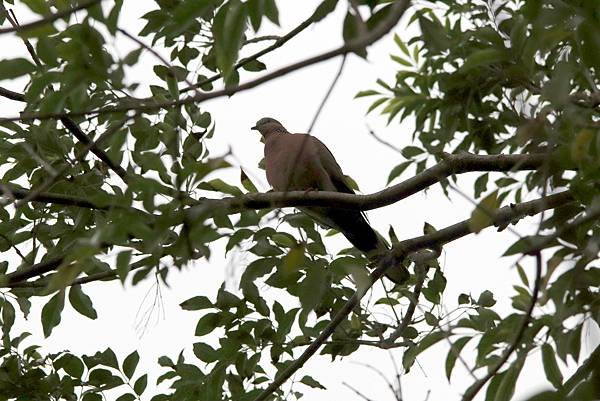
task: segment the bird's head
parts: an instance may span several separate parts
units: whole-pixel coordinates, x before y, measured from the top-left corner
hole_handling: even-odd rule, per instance
[[[265,137],[270,134],[279,132],[282,133],[286,133],[287,131],[280,122],[274,119],[269,117],[259,119],[254,126],[250,128],[259,131],[263,137]]]

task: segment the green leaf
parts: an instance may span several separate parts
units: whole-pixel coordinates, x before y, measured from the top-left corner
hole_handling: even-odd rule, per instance
[[[230,0],[226,5],[220,8],[215,17],[213,23],[214,48],[216,57],[216,62],[218,67],[221,71],[226,82],[231,79],[234,64],[237,60],[239,51],[243,43],[247,15],[245,6],[238,0]]]
[[[226,183],[222,180],[217,178],[218,179],[213,179],[207,182],[203,182],[198,185],[198,188],[211,191],[215,191],[224,193],[229,194],[234,196],[238,196],[242,195],[242,191],[235,186]]]
[[[407,146],[402,149],[402,154],[405,158],[410,159],[424,153],[424,150],[418,147],[414,146]]]
[[[508,54],[506,50],[501,50],[493,48],[489,48],[487,49],[477,50],[469,55],[461,68],[461,72],[466,72],[478,67],[486,66],[507,60]]]
[[[552,347],[548,343],[542,344],[542,361],[546,377],[550,383],[557,389],[561,389],[563,381],[563,377],[559,367],[557,363],[555,353]]]
[[[422,338],[420,342],[415,346],[408,348],[404,354],[402,362],[405,369],[408,372],[410,368],[413,364],[417,356],[431,346],[447,337],[445,332],[436,331],[429,334]]]
[[[256,72],[262,71],[266,69],[266,65],[262,62],[258,60],[255,59],[243,64],[242,68],[247,71]]]
[[[472,213],[469,222],[469,227],[474,233],[478,233],[483,229],[491,225],[493,221],[492,217],[498,208],[499,204],[498,196],[498,192],[494,191],[483,199],[476,207]]]
[[[63,289],[54,295],[44,306],[41,313],[41,320],[43,328],[44,336],[47,337],[50,335],[54,327],[55,327],[60,323],[61,319],[61,314],[64,307],[64,301],[65,293]]]
[[[116,262],[116,268],[119,279],[123,283],[124,283],[129,272],[131,267],[130,264],[132,252],[131,250],[126,250],[121,252],[117,255]]]
[[[80,358],[76,356],[67,353],[63,355],[54,363],[57,370],[61,368],[69,375],[76,378],[81,378],[83,374],[84,370],[84,365]]]
[[[299,381],[302,383],[310,387],[314,388],[323,389],[327,389],[311,376],[306,375]]]
[[[9,338],[8,334],[15,321],[15,310],[12,304],[7,300],[5,300],[1,303],[2,307],[2,331],[6,338]]]
[[[35,71],[35,67],[32,63],[27,60],[23,58],[17,58],[15,59],[5,59],[0,61],[0,80],[13,79],[30,73]]]
[[[493,293],[488,290],[484,290],[481,294],[478,300],[477,299],[477,304],[483,307],[492,307],[496,302],[494,298]]]
[[[134,401],[137,399],[135,395],[130,393],[125,393],[117,398],[116,401]]]
[[[264,13],[270,21],[279,26],[279,12],[275,0],[264,0]]]
[[[172,13],[172,20],[174,29],[169,33],[175,36],[180,34],[187,30],[191,25],[195,23],[198,18],[203,16],[212,10],[215,5],[215,1],[211,0],[196,0],[192,1],[181,1]]]
[[[141,395],[144,391],[146,389],[147,383],[147,374],[144,374],[134,382],[134,390],[136,394]]]
[[[185,310],[200,310],[210,308],[214,308],[214,306],[210,300],[205,296],[195,296],[185,301],[180,304],[181,308]]]
[[[210,345],[203,343],[195,343],[193,346],[193,351],[195,356],[200,360],[206,363],[210,363],[214,362],[218,360],[219,356],[218,352],[213,349]]]
[[[406,161],[399,164],[392,169],[389,174],[388,177],[386,185],[389,185],[395,178],[399,176],[411,165],[412,161]]]
[[[440,53],[448,49],[450,45],[450,40],[444,28],[437,21],[433,21],[427,18],[420,16],[418,19],[419,23],[426,47],[434,54]]]
[[[315,23],[320,21],[326,17],[329,14],[334,11],[337,5],[338,0],[324,0],[317,8],[313,14],[312,19]]]
[[[218,325],[220,319],[218,313],[208,313],[198,320],[195,331],[195,336],[203,336],[212,332]]]
[[[520,373],[522,369],[524,360],[520,358],[512,364],[510,368],[506,371],[504,376],[499,384],[498,388],[493,399],[495,401],[510,401],[514,393],[515,389],[516,382]]]
[[[312,266],[308,271],[306,277],[300,284],[298,292],[298,296],[303,309],[313,310],[320,302],[327,289],[328,282],[326,276],[326,271],[319,266]]]
[[[358,98],[376,95],[381,95],[381,93],[377,91],[373,90],[364,90],[366,91],[361,91],[357,93],[354,97],[354,98]]]
[[[127,356],[123,362],[123,372],[129,380],[130,379],[131,379],[134,373],[139,361],[139,355],[137,351],[133,351],[132,353]]]
[[[450,383],[451,374],[457,360],[462,350],[472,337],[461,337],[452,344],[446,358],[445,366],[445,370],[446,376]]]
[[[70,287],[69,294],[69,300],[74,309],[81,314],[91,319],[97,319],[97,313],[93,306],[91,298],[83,292],[81,285],[74,285]]]

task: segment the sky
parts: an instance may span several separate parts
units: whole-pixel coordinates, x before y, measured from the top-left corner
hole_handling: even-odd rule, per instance
[[[39,316],[43,302],[35,302],[28,322],[20,321],[18,328],[35,333],[31,342],[42,343],[44,352],[56,352],[67,349],[77,354],[92,353],[109,345],[121,360],[136,348],[141,356],[139,371],[149,372],[151,385],[163,371],[156,362],[158,356],[167,355],[174,359],[184,347],[192,362],[191,344],[195,342],[194,329],[200,313],[180,310],[179,303],[195,295],[205,295],[213,299],[223,280],[233,292],[237,287],[237,279],[250,259],[240,251],[223,257],[224,240],[216,243],[212,259],[195,262],[182,271],[173,270],[169,276],[169,287],[160,287],[160,301],[153,280],[147,280],[134,287],[117,282],[87,284],[84,289],[93,299],[100,318],[91,321],[66,307],[60,324],[48,339],[43,339]],[[367,60],[351,55],[312,132],[328,146],[345,172],[356,180],[363,193],[375,192],[385,187],[389,171],[405,158],[368,135],[368,126],[381,137],[399,147],[411,144],[412,122],[384,124],[386,120],[375,113],[365,116],[370,99],[353,99],[358,91],[374,88],[376,78],[392,81],[397,66],[389,57],[389,53],[398,53],[391,36],[394,32],[405,39],[409,35],[405,19],[395,30],[370,48]],[[244,169],[261,190],[269,190],[263,171],[257,167],[263,151],[259,135],[249,129],[261,117],[269,116],[278,119],[292,132],[305,132],[339,67],[341,59],[337,58],[292,73],[248,91],[203,103],[200,108],[211,113],[216,122],[216,133],[208,144],[210,151],[217,155],[232,150],[231,163]],[[471,293],[475,299],[484,290],[493,290],[501,314],[509,310],[513,283],[519,279],[510,259],[499,257],[516,238],[510,231],[487,230],[477,235],[468,237],[445,246],[440,262],[448,281],[444,298],[449,309],[455,306],[457,297],[462,292]],[[389,381],[395,381],[394,361],[401,366],[402,349],[387,351],[362,348],[349,357],[332,363],[329,357],[314,357],[297,373],[296,380],[309,373],[327,387],[326,391],[310,389],[298,383],[298,389],[305,392],[304,400],[340,399],[360,400],[359,396],[342,383],[347,383],[372,400],[382,401],[395,399],[384,380],[369,365],[382,372]],[[368,213],[372,226],[386,234],[390,223],[401,240],[421,235],[424,222],[443,227],[468,218],[474,205],[454,192],[448,200],[437,186],[405,200]],[[401,378],[404,400],[457,400],[473,380],[468,371],[458,362],[451,383],[445,379],[444,364],[448,343],[441,343],[420,356],[410,374]],[[341,24],[345,10],[339,5],[336,12],[319,25],[311,27],[281,48],[261,59],[270,70],[341,45]],[[259,34],[282,35],[310,15],[319,1],[279,1],[281,28],[266,23]],[[517,386],[516,400],[549,387],[540,368],[541,356],[534,355],[526,366]],[[154,7],[153,1],[125,1],[120,23],[131,33],[138,33],[144,23],[139,17]],[[143,83],[155,81],[152,66],[159,62],[146,53],[132,76]],[[582,359],[598,342],[598,329],[591,327],[583,340]],[[26,56],[21,42],[4,34],[0,40],[11,53]],[[459,179],[459,185],[465,193],[472,195],[473,175]],[[3,99],[3,115],[14,115],[20,106]],[[123,54],[135,45],[122,35],[116,44]],[[515,227],[522,234],[534,232],[533,218]],[[239,169],[232,169],[220,177],[239,183]],[[2,86],[21,91],[23,82],[0,82]],[[534,261],[525,259],[523,266],[529,273],[533,272]],[[279,295],[275,290],[265,290],[265,298],[272,299]],[[264,42],[247,49],[248,54],[264,46]],[[244,73],[241,82],[259,75]],[[336,238],[340,246],[347,246],[343,238]],[[285,306],[294,307],[296,302],[290,299]],[[401,178],[405,179],[413,173],[409,169]],[[22,22],[28,21],[24,12]],[[150,385],[146,395],[152,394]]]

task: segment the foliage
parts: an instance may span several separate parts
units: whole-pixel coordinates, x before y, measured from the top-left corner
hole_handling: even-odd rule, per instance
[[[31,60],[22,57],[0,60],[0,80],[26,79],[24,95],[2,95],[25,103],[21,118],[0,120],[0,159],[4,207],[0,211],[0,250],[19,262],[0,264],[3,348],[0,352],[0,399],[58,399],[96,401],[109,389],[119,401],[140,399],[149,376],[136,370],[139,354],[117,357],[110,348],[89,356],[69,353],[40,355],[37,345],[22,347],[28,333],[13,333],[17,312],[27,318],[33,297],[43,296],[42,324],[45,337],[58,325],[66,302],[88,319],[99,315],[85,291],[86,282],[116,280],[134,285],[152,277],[165,284],[171,271],[210,256],[212,242],[225,237],[227,253],[236,247],[252,255],[236,293],[221,287],[215,300],[199,294],[180,305],[198,319],[192,360],[163,356],[157,361],[164,371],[157,382],[169,384],[164,393],[153,394],[151,400],[254,400],[269,382],[291,366],[303,348],[315,340],[356,291],[369,283],[369,261],[353,248],[330,254],[325,236],[310,218],[297,212],[278,216],[269,209],[233,208],[226,202],[203,203],[203,197],[238,199],[257,190],[243,171],[240,183],[224,182],[218,173],[230,167],[227,157],[210,154],[205,143],[215,132],[215,121],[201,103],[189,101],[188,95],[214,91],[213,82],[220,80],[232,91],[239,84],[241,68],[249,74],[267,69],[258,57],[245,57],[249,40],[267,20],[279,24],[279,9],[274,0],[156,0],[156,8],[143,16],[147,24],[135,38],[163,46],[169,60],[157,60],[153,70],[160,84],[137,83],[130,73],[148,47],[142,45],[122,57],[110,50],[113,39],[126,40],[120,13],[123,1],[95,2],[75,18],[68,13],[71,2],[20,1],[41,18],[64,11],[63,18],[19,32],[21,39],[32,46]],[[401,321],[381,322],[370,308],[356,308],[342,320],[320,352],[335,359],[350,355],[361,346],[404,346],[403,368],[409,372],[419,354],[441,342],[452,344],[444,362],[448,381],[463,349],[475,349],[473,368],[484,373],[498,367],[489,384],[486,399],[510,399],[525,361],[540,350],[547,379],[556,389],[545,398],[593,399],[593,367],[573,379],[565,379],[556,360],[579,362],[582,327],[589,320],[600,322],[597,218],[578,219],[598,209],[599,134],[600,9],[590,1],[440,1],[412,5],[405,18],[422,32],[411,39],[396,35],[398,71],[393,84],[378,80],[378,88],[357,95],[377,97],[369,111],[379,108],[389,122],[415,118],[414,143],[401,150],[406,160],[389,173],[390,183],[410,170],[418,174],[450,153],[547,155],[543,165],[526,174],[507,171],[490,184],[492,168],[476,180],[473,191],[482,204],[473,214],[470,227],[475,232],[492,224],[489,215],[510,199],[518,203],[530,195],[568,189],[576,199],[543,216],[538,234],[516,242],[506,254],[542,253],[548,257],[542,277],[531,277],[517,264],[522,282],[516,283],[512,314],[499,316],[493,293],[461,294],[457,303],[466,315],[456,323],[441,305],[447,279],[435,260],[418,267],[406,260],[413,273],[407,282],[374,299],[372,307],[400,313],[407,304],[419,302],[419,308]],[[389,17],[394,3],[366,0],[352,3],[369,18],[363,23],[351,6],[339,33],[347,42]],[[276,300],[264,300],[260,286],[278,287],[297,300],[298,307],[287,310]],[[338,1],[324,0],[307,22],[317,23],[335,10]],[[299,380],[290,395],[299,399],[303,387],[323,388],[314,373]],[[510,345],[516,346],[506,366],[496,365]],[[150,90],[148,99],[132,96],[137,89]],[[455,177],[440,181],[446,189],[454,188]],[[525,331],[516,345],[514,335],[522,325]],[[275,397],[284,399],[283,388],[276,388]],[[425,235],[435,235],[436,229],[427,226]],[[529,317],[530,305],[541,307]],[[14,1],[5,0],[2,7],[11,8]],[[0,21],[10,27],[4,12]]]

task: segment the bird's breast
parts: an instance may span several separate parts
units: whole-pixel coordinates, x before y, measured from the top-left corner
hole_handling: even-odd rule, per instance
[[[277,191],[316,189],[314,181],[316,173],[314,163],[310,159],[309,142],[300,140],[280,137],[269,140],[265,145],[265,164],[267,179],[270,185]]]

